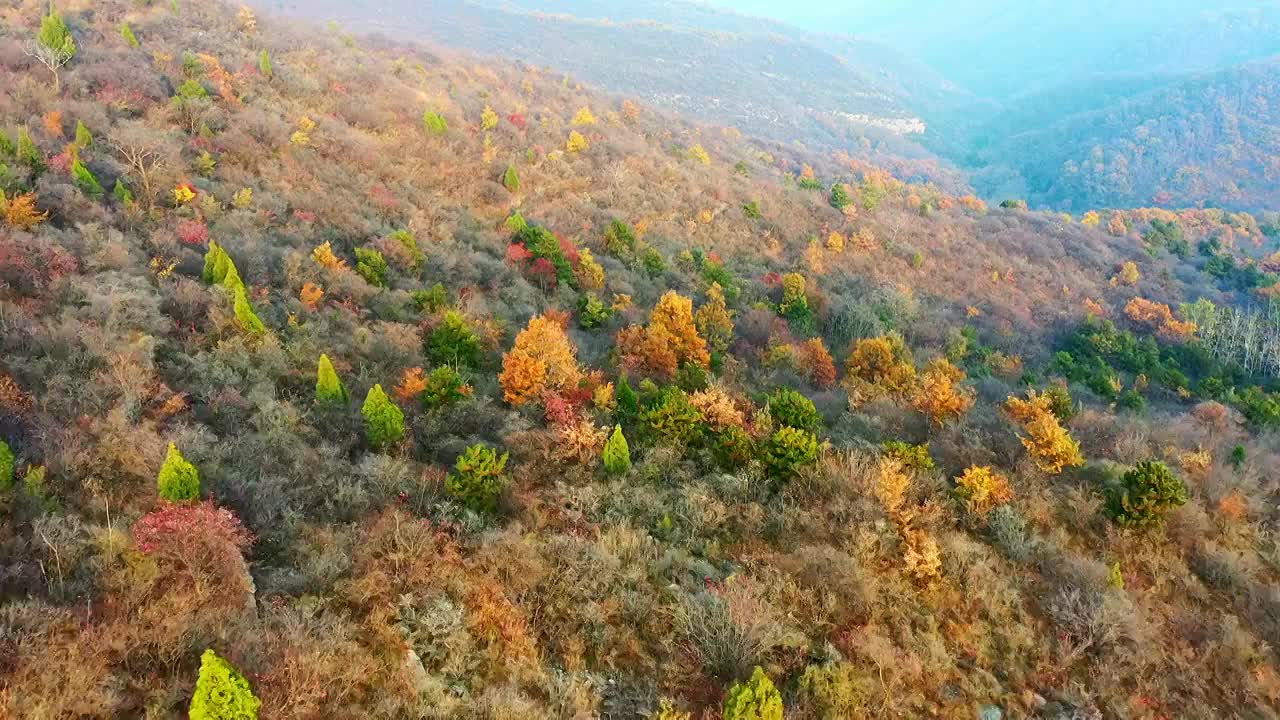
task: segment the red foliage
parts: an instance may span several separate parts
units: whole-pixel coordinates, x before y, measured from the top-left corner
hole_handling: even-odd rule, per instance
[[[196,503],[164,504],[158,509],[141,517],[133,526],[132,533],[136,545],[142,553],[163,560],[173,560],[184,566],[200,565],[210,570],[240,562],[242,552],[253,540],[232,511],[216,506],[210,499]]]
[[[548,287],[554,287],[557,282],[557,273],[554,264],[549,260],[545,258],[538,258],[533,263],[530,269],[530,273]]]
[[[522,266],[534,257],[531,252],[527,250],[526,246],[520,243],[513,243],[507,247],[506,257],[507,261],[517,265]]]
[[[66,175],[70,175],[71,170],[72,160],[69,153],[65,151],[54,156],[45,161],[49,168],[59,174]]]
[[[198,220],[183,220],[176,226],[176,234],[181,242],[188,245],[204,247],[207,244],[209,235],[207,226],[202,222]]]
[[[523,114],[519,113],[514,113],[508,117],[509,122],[517,128],[523,131],[527,128],[527,120]]]
[[[398,211],[401,206],[401,202],[385,185],[379,184],[375,184],[370,188],[369,195],[371,200],[375,206],[384,211],[391,212]]]
[[[577,410],[573,403],[565,396],[557,393],[549,392],[543,394],[546,421],[551,425],[569,425],[577,419]]]
[[[308,223],[314,223],[317,219],[317,214],[313,212],[298,209],[293,212],[294,217],[300,221]]]
[[[580,253],[577,247],[572,241],[557,235],[561,252],[570,263],[576,268],[580,260]]]
[[[763,278],[763,283],[770,288],[780,288],[782,285],[782,276],[777,272],[768,272]]]

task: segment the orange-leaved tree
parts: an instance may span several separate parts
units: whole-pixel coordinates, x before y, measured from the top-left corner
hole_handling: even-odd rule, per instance
[[[582,372],[577,362],[575,349],[567,335],[564,326],[554,318],[543,315],[531,318],[527,327],[517,335],[513,349],[503,357],[503,369],[499,377],[506,401],[513,405],[521,405],[541,396],[544,392],[576,387],[582,378]]]
[[[1073,439],[1052,411],[1052,396],[1030,390],[1026,399],[1010,396],[1006,401],[1005,410],[1009,416],[1021,425],[1025,435],[1019,437],[1040,470],[1050,474],[1059,474],[1064,468],[1082,466],[1084,461],[1078,442]]]

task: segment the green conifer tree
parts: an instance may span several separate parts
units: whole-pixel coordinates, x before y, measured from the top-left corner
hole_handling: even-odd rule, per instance
[[[129,46],[133,48],[138,48],[140,44],[138,39],[127,22],[122,24],[120,32],[122,37]]]
[[[29,167],[33,173],[43,172],[46,168],[43,154],[35,144],[28,130],[24,127],[19,130],[19,136],[17,153],[18,159]]]
[[[631,468],[631,460],[629,446],[620,425],[616,425],[612,434],[605,444],[603,451],[603,462],[606,469],[611,475],[624,475]]]
[[[380,385],[376,385],[369,392],[361,410],[365,421],[367,441],[375,449],[383,449],[402,440],[405,433],[404,413],[387,396]]]
[[[32,54],[37,60],[48,68],[54,76],[54,93],[60,92],[60,69],[73,59],[77,52],[77,46],[68,26],[50,2],[49,14],[43,17]]]
[[[92,134],[82,120],[78,119],[76,124],[75,139],[75,144],[78,149],[88,149],[93,145],[94,139]]]
[[[264,49],[260,52],[259,63],[259,69],[261,74],[269,80],[273,78],[273,66],[268,51]]]
[[[113,191],[113,195],[123,206],[128,207],[133,205],[135,201],[132,191],[123,183],[122,179],[117,178]]]
[[[211,284],[220,284],[225,277],[225,262],[223,259],[225,252],[219,244],[215,241],[210,241],[208,245],[204,259],[204,263],[202,276],[204,281]],[[222,270],[223,274],[222,277],[218,277],[220,261],[223,263]],[[116,188],[120,188],[119,183]]]
[[[220,284],[226,291],[233,294],[244,289],[245,285],[239,275],[238,270],[234,263],[229,256],[224,253],[222,258],[218,263],[215,269],[215,274],[220,274],[222,277]]]
[[[0,157],[12,157],[17,155],[17,146],[8,133],[4,128],[0,128]]]
[[[261,336],[267,331],[265,326],[254,310],[247,297],[246,289],[241,285],[235,289],[234,312],[236,319],[242,330],[254,336]]]
[[[86,168],[78,158],[73,161],[71,169],[74,183],[83,193],[92,197],[99,197],[104,194],[104,190],[99,181],[87,167]]]
[[[14,476],[15,456],[8,444],[0,439],[0,491],[6,490],[13,485]]]
[[[326,354],[321,354],[317,370],[316,393],[316,401],[322,404],[345,404],[349,402],[349,395],[347,390],[337,374],[330,360]]]
[[[196,467],[185,459],[173,443],[170,442],[165,460],[157,477],[158,493],[161,498],[170,502],[184,502],[198,499],[200,491],[199,473]]]
[[[509,192],[514,193],[519,192],[520,186],[520,180],[516,169],[514,165],[508,165],[503,177],[503,184]]]
[[[436,112],[428,110],[424,113],[423,120],[424,126],[429,135],[441,136],[447,133],[448,129],[448,122],[443,116]]]
[[[769,678],[760,667],[756,667],[750,680],[745,683],[735,683],[726,698],[723,720],[783,720],[783,705],[781,696]]]
[[[233,666],[209,648],[202,654],[200,671],[189,709],[189,720],[257,720],[261,703],[254,694],[248,680]]]
[[[474,512],[491,512],[496,509],[497,501],[506,485],[505,468],[509,454],[504,454],[499,457],[495,451],[483,445],[478,444],[470,446],[455,463],[455,472],[449,475],[446,481],[446,490]]]
[[[830,194],[830,203],[835,209],[843,211],[852,201],[852,200],[844,184],[837,183],[832,186]]]
[[[622,376],[619,381],[615,395],[616,405],[619,416],[625,419],[635,418],[639,412],[639,398],[631,387],[626,377]]]

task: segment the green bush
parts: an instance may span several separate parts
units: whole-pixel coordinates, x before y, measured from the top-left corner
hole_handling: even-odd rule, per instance
[[[579,312],[578,319],[579,325],[585,329],[592,329],[600,327],[609,321],[613,314],[612,308],[606,304],[596,295],[592,293],[588,293],[579,296],[578,307]]]
[[[450,474],[446,481],[446,490],[468,508],[476,512],[491,512],[496,509],[498,499],[506,486],[505,467],[508,460],[508,453],[499,457],[495,451],[483,445],[477,444],[469,447],[456,462],[454,473]]]
[[[701,414],[690,402],[685,392],[676,387],[668,387],[661,391],[658,396],[643,416],[643,420],[658,442],[678,448],[686,448],[701,437],[703,421]]]
[[[784,484],[794,478],[802,469],[815,463],[818,455],[818,442],[816,436],[812,433],[792,427],[783,427],[773,433],[762,448],[762,461],[769,476],[775,480],[775,484]]]
[[[928,444],[915,445],[901,441],[894,440],[883,443],[885,455],[899,461],[903,466],[913,470],[926,471],[934,469],[935,465],[934,461],[930,454]]]
[[[483,353],[479,337],[471,328],[464,316],[456,311],[447,311],[439,326],[433,330],[427,341],[426,353],[434,364],[473,367],[480,365]]]
[[[85,194],[94,197],[101,197],[105,192],[102,186],[98,180],[88,168],[84,166],[79,159],[75,159],[72,164],[71,169],[74,184]]]
[[[832,186],[830,193],[830,204],[835,208],[842,211],[853,201],[843,183],[837,183]]]
[[[621,419],[630,421],[638,416],[640,410],[639,399],[637,395],[630,385],[626,377],[622,376],[619,380],[615,394],[616,414]]]
[[[735,683],[726,696],[723,720],[783,720],[783,704],[781,695],[761,668],[757,666],[747,683]]]
[[[1167,510],[1185,504],[1188,498],[1186,485],[1163,463],[1158,461],[1144,461],[1123,475],[1118,484],[1110,487],[1106,500],[1106,512],[1120,526],[1140,529],[1160,525]]]
[[[432,371],[426,380],[426,387],[423,393],[423,404],[425,409],[429,410],[436,409],[465,398],[469,393],[469,389],[464,382],[461,376],[453,367],[443,366]]]
[[[446,119],[438,113],[433,111],[425,111],[423,118],[423,123],[426,130],[430,135],[441,136],[447,133],[448,129],[448,124]]]
[[[138,48],[140,44],[135,34],[127,22],[122,24],[120,32],[121,36],[130,47],[134,48]]]
[[[603,448],[603,463],[606,470],[613,475],[623,475],[631,468],[631,460],[629,446],[620,425],[616,425],[614,430]]]
[[[741,427],[730,425],[716,435],[713,453],[718,464],[723,468],[729,471],[745,468],[755,456],[756,448],[751,436]]]
[[[231,664],[217,655],[213,650],[208,649],[202,654],[200,671],[189,709],[189,720],[257,720],[261,703],[255,696],[247,679]]]
[[[517,193],[520,189],[520,178],[514,165],[509,165],[503,175],[502,181],[505,188],[512,193]]]
[[[428,290],[417,290],[412,293],[412,297],[419,310],[435,313],[443,309],[448,303],[446,291],[442,284],[437,283]]]
[[[1050,399],[1050,411],[1062,423],[1068,422],[1076,413],[1075,402],[1066,386],[1061,384],[1050,385],[1043,394]]]
[[[0,491],[6,490],[12,486],[14,479],[15,456],[8,444],[0,439]]]
[[[185,459],[173,443],[169,443],[167,454],[157,478],[158,493],[161,498],[170,502],[181,502],[199,499],[200,487],[199,474],[197,468]]]
[[[371,285],[378,287],[386,287],[388,279],[389,267],[382,253],[376,249],[366,248],[355,248],[355,254],[357,261],[356,271]]]
[[[403,439],[405,432],[405,424],[403,412],[387,396],[379,384],[369,390],[362,408],[362,415],[365,421],[366,437],[372,449],[379,450],[399,442]]]
[[[816,433],[822,428],[822,419],[811,400],[799,392],[781,387],[769,397],[767,405],[771,416],[777,426],[794,428],[811,433]]]

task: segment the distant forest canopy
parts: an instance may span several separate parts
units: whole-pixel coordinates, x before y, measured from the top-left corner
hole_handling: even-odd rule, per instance
[[[903,181],[934,181],[953,193],[972,188],[989,201],[1023,198],[1032,206],[1072,212],[1092,207],[1205,207],[1253,211],[1274,209],[1276,130],[1268,109],[1276,67],[1265,60],[1280,52],[1280,3],[1227,1],[1210,6],[1195,0],[1060,3],[978,0],[958,4],[931,0],[903,3],[781,3],[774,0],[722,0],[719,6],[675,0],[638,0],[621,3],[581,0],[418,2],[391,0],[354,5],[336,0],[261,0],[257,5],[352,27],[494,53],[572,73],[583,81],[706,121],[783,141],[843,152],[890,169]]]

